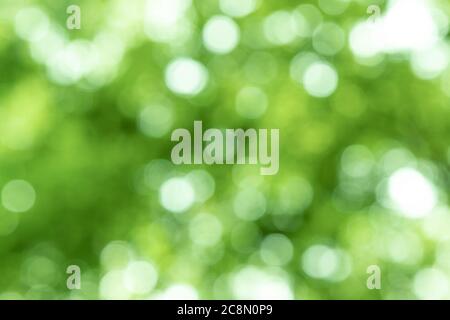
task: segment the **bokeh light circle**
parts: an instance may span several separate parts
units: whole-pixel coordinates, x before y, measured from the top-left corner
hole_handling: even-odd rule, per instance
[[[238,25],[230,18],[225,16],[212,16],[207,22],[204,27],[203,32],[203,41],[206,48],[210,51],[219,54],[225,54],[231,52],[237,45],[239,41],[240,33]]]
[[[172,178],[163,183],[160,189],[159,199],[162,206],[169,211],[176,213],[180,213],[185,211],[189,209],[193,204],[195,200],[195,192],[193,187],[189,180],[185,178],[177,177]]]
[[[6,184],[3,188],[1,193],[1,197],[2,205],[8,210],[14,212],[25,212],[31,209],[34,205],[36,198],[36,193],[32,185],[28,182],[24,180],[12,180]]]
[[[338,76],[336,71],[333,67],[326,63],[322,62],[314,62],[307,68],[304,74],[303,78],[303,82],[305,90],[312,96],[321,98],[330,96],[336,90],[338,83]]]
[[[169,89],[175,93],[183,95],[192,96],[199,94],[205,87],[209,78],[207,69],[200,63],[190,58],[178,58],[171,62],[167,67],[165,73],[165,82]]]

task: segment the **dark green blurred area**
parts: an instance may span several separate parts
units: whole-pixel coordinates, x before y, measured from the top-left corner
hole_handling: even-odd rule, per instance
[[[432,14],[428,24],[416,19],[419,28],[411,38],[418,42],[431,30],[437,41],[429,51],[414,48],[382,49],[364,56],[354,29],[368,20],[367,6],[377,4],[385,15],[390,5],[381,1],[192,1],[173,0],[151,6],[151,1],[23,1],[1,0],[0,13],[0,299],[153,299],[157,298],[248,299],[264,298],[299,299],[450,299],[450,210],[448,206],[450,150],[450,57],[448,23],[450,8],[448,1],[411,1],[411,14],[416,14],[415,5],[425,4]],[[202,120],[204,128],[280,128],[280,170],[276,176],[260,176],[258,166],[243,165],[172,165],[170,133],[177,128],[192,129],[194,120]],[[205,86],[196,94],[181,94],[171,87],[167,66],[180,57],[188,57],[204,65],[207,75]],[[203,38],[205,25],[216,15],[232,17],[240,33],[239,42],[222,54],[212,49],[223,41]],[[303,65],[294,62],[307,53],[333,69],[338,77],[337,87],[323,98],[313,94],[308,84],[320,92],[331,80],[328,72],[320,80],[307,78]],[[81,7],[81,30],[66,29],[67,7],[73,3]],[[81,270],[81,290],[71,290],[66,287],[68,265],[78,265]],[[382,289],[369,290],[366,285],[369,265],[380,266]],[[316,33],[326,23],[332,23],[337,36]],[[383,34],[393,40],[403,29]],[[244,87],[251,89],[247,100],[240,95]]]

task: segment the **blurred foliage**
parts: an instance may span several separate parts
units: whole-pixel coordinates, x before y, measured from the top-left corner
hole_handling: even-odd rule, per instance
[[[146,1],[34,1],[2,0],[0,9],[0,186],[3,195],[0,210],[0,297],[33,299],[164,298],[189,297],[210,298],[380,299],[450,297],[450,211],[448,207],[450,147],[450,67],[426,80],[412,69],[410,53],[381,53],[371,60],[358,59],[349,47],[349,34],[356,23],[367,20],[366,7],[376,2],[385,12],[386,4],[381,1],[300,1],[257,1],[254,13],[232,18],[240,29],[240,43],[227,54],[217,54],[206,48],[201,31],[211,16],[227,14],[217,1],[166,1],[189,4],[178,21],[180,34],[160,42],[148,27]],[[280,172],[274,176],[260,176],[258,166],[175,166],[170,163],[170,133],[176,128],[192,128],[194,120],[202,120],[204,128],[280,128]],[[339,48],[339,39],[324,39],[334,53],[314,44],[314,33],[290,38],[291,26],[277,20],[264,34],[265,19],[276,11],[293,12],[306,3],[320,21],[333,22],[342,29],[346,42]],[[295,56],[308,51],[334,67],[338,76],[338,87],[328,97],[316,98],[290,75]],[[420,190],[431,193],[433,209],[417,220],[386,204],[386,187],[395,171],[409,166],[426,181],[408,193],[410,184],[423,180],[401,181],[413,206],[427,202]],[[197,95],[185,96],[167,88],[166,66],[178,57],[189,57],[203,64],[209,73],[206,87]],[[236,109],[236,95],[245,87],[258,87],[267,101],[267,108],[262,116],[244,118]],[[93,51],[68,58],[58,65],[58,36],[68,45],[81,40],[97,44],[97,60],[91,62]],[[73,3],[81,7],[81,30],[66,29],[66,7]],[[81,290],[66,289],[66,267],[77,264],[81,269]],[[382,290],[369,290],[366,285],[369,265],[378,265],[382,272]],[[448,45],[449,2],[431,2],[448,28],[439,41]],[[177,214],[163,198],[165,184],[173,202],[184,201],[188,208]],[[187,189],[171,190],[165,183],[178,177],[190,180]],[[50,40],[35,34],[47,23],[55,39]],[[33,7],[45,16],[29,15],[21,20],[19,13]],[[275,42],[288,35],[285,44],[269,41],[274,29]],[[195,195],[193,203],[187,196],[193,187]],[[26,184],[8,185],[18,179]],[[444,58],[450,60],[448,46]],[[245,216],[256,212],[257,218]]]

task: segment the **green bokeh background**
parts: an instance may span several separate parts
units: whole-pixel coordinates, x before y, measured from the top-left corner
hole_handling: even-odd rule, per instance
[[[343,13],[330,15],[315,1],[260,1],[257,9],[247,16],[233,18],[240,28],[240,42],[232,52],[222,55],[208,51],[202,40],[202,28],[211,16],[223,14],[217,0],[195,0],[185,13],[193,32],[182,41],[157,42],[143,30],[145,1],[40,1],[2,0],[0,4],[0,190],[13,180],[26,180],[34,189],[35,201],[27,212],[10,212],[4,198],[0,210],[0,298],[50,299],[173,298],[172,292],[187,292],[195,297],[211,299],[258,297],[308,299],[410,299],[431,297],[431,292],[444,292],[436,298],[450,298],[450,292],[438,284],[450,280],[450,211],[448,207],[450,147],[450,68],[432,79],[422,79],[413,72],[409,54],[385,54],[368,63],[359,62],[348,46],[349,33],[356,23],[367,19],[366,7],[376,2],[384,10],[384,1],[352,1]],[[280,128],[280,170],[276,176],[259,176],[259,166],[175,166],[170,163],[170,132],[178,127],[192,129],[194,120],[202,120],[204,128]],[[277,10],[293,11],[301,4],[313,4],[325,21],[337,23],[345,33],[345,48],[330,56],[315,52],[337,70],[339,87],[327,98],[315,98],[290,76],[290,66],[296,54],[316,51],[310,37],[297,36],[286,45],[276,45],[265,39],[262,25],[265,18]],[[18,35],[17,14],[28,7],[39,8],[68,41],[92,40],[102,31],[111,45],[105,57],[113,60],[99,75],[62,83],[49,73],[49,68],[33,55],[32,43]],[[425,218],[411,219],[383,205],[383,187],[394,170],[411,165],[434,185],[439,204]],[[186,176],[194,171],[207,179],[203,187],[214,193],[206,201],[198,201],[182,213],[168,211],[160,200],[161,185],[170,178]],[[208,69],[209,79],[205,90],[192,98],[169,91],[164,78],[165,67],[175,58],[185,56],[198,60]],[[237,93],[245,86],[257,86],[267,95],[268,107],[263,116],[246,120],[235,109]],[[143,109],[156,104],[164,106],[171,116],[168,129],[156,138],[138,125]],[[133,291],[124,273],[133,261],[145,261],[155,268],[154,285],[141,292]],[[261,217],[247,222],[235,214],[236,208],[244,205],[242,190],[251,190],[250,195],[264,198],[265,210]],[[303,267],[307,250],[319,244],[327,247],[328,256],[312,259],[313,267],[330,275],[316,278]],[[82,30],[66,30],[66,7],[72,3],[81,6]],[[382,289],[370,291],[366,285],[369,265],[378,265],[382,272]],[[66,267],[77,264],[81,270],[81,290],[68,290]],[[450,19],[450,7],[448,1],[433,1],[445,19]],[[208,213],[206,226],[196,228],[196,217]],[[114,61],[114,47],[120,41],[124,53]],[[362,165],[363,174],[347,174]],[[19,192],[17,202],[30,200]],[[343,157],[344,151],[353,150],[352,157]],[[339,0],[327,4],[338,6]],[[449,44],[448,34],[442,41]]]

